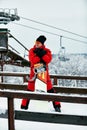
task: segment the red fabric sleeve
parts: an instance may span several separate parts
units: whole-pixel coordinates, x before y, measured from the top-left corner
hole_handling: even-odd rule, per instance
[[[40,62],[40,58],[37,56],[36,55],[33,51],[34,49],[32,47],[29,51],[29,59],[32,65],[36,64],[36,63]]]
[[[46,53],[42,58],[43,61],[48,64],[49,63],[50,63],[52,59],[52,55],[50,50],[46,48],[45,47]]]

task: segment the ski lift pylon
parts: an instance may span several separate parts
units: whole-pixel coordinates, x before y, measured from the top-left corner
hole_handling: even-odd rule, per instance
[[[0,8],[0,24],[8,24],[9,22],[17,20],[17,21],[21,19],[20,18],[17,14],[17,9],[12,9],[4,8],[6,9]]]

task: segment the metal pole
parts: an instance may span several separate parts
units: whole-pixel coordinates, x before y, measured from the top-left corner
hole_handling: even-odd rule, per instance
[[[62,46],[62,36],[60,36],[60,49]]]
[[[1,52],[1,71],[3,71],[3,67],[4,63],[3,62],[3,57]],[[1,82],[3,82],[3,74],[1,77]]]

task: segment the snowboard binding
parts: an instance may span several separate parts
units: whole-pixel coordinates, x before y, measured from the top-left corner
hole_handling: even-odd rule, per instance
[[[35,64],[34,67],[34,71],[36,74],[46,71],[46,65],[45,65],[41,63],[37,63],[39,64]]]

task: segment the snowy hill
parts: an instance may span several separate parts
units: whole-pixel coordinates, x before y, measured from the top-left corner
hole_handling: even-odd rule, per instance
[[[72,75],[72,76],[76,75],[81,76],[87,76],[87,54],[68,54],[64,57],[66,57],[70,60],[66,61],[63,61],[59,60],[59,59],[58,55],[53,55],[53,57],[52,61],[49,66],[50,74],[66,75]],[[87,87],[87,81],[76,81],[76,83],[73,79],[72,81],[70,80],[65,80],[67,81],[61,80],[62,81],[58,80],[59,84],[63,86],[75,86],[80,87],[78,86],[83,87],[85,87],[83,86]]]
[[[87,75],[87,54],[68,54],[64,57],[66,58],[66,57],[70,60],[66,61],[68,60],[64,61],[61,61],[56,53],[55,55],[54,53],[52,61],[50,64],[50,73],[55,74],[70,75]]]

